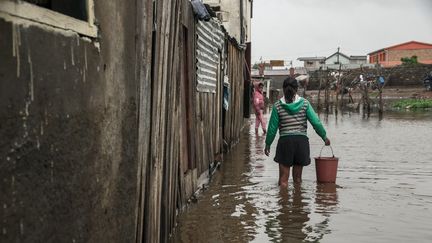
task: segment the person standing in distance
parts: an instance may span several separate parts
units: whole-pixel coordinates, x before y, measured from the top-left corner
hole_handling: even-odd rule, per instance
[[[263,113],[265,106],[265,100],[263,92],[264,83],[259,83],[256,88],[253,95],[253,102],[256,118],[255,129],[255,133],[258,134],[260,123],[263,130],[263,133],[266,134],[266,122]]]
[[[309,121],[318,135],[322,138],[326,146],[330,146],[330,140],[326,137],[326,132],[318,116],[315,112],[309,101],[297,95],[298,85],[297,80],[292,77],[288,77],[283,84],[283,90],[284,96],[274,104],[272,110],[267,132],[265,144],[265,153],[268,157],[270,153],[270,147],[275,137],[278,130],[280,134],[275,155],[274,161],[279,164],[279,186],[283,187],[287,187],[289,178],[290,168],[293,167],[292,174],[294,182],[297,183],[301,182],[303,167],[310,164],[310,153],[309,140],[307,136],[307,121]]]

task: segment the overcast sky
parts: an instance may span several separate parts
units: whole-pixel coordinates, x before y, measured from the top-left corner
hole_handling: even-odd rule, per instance
[[[259,61],[261,56],[264,60],[276,59],[290,61],[302,56],[327,56],[337,51],[337,47],[340,47],[342,52],[348,55],[365,55],[370,52],[393,45],[413,40],[432,43],[432,0],[254,0],[254,10],[252,22],[252,63]],[[303,65],[300,61],[294,61],[295,66]]]

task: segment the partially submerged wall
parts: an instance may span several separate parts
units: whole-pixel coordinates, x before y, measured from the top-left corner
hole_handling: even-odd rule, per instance
[[[223,139],[230,147],[237,142],[243,125],[244,51],[224,33],[223,50],[215,50],[220,56],[217,69],[215,92],[197,92],[195,44],[196,23],[188,0],[160,1],[141,0],[126,5],[121,1],[95,1],[95,14],[98,24],[99,38],[88,38],[74,32],[46,26],[26,20],[24,25],[5,18],[0,10],[0,127],[0,242],[166,242],[176,223],[176,217],[196,189],[198,176],[204,175],[222,152]],[[229,109],[223,113],[222,102],[223,79],[226,73],[230,84]]]
[[[38,25],[18,24],[0,17],[0,135],[1,139],[0,154],[0,242],[134,242],[136,225],[137,169],[137,112],[137,82],[135,78],[135,5],[116,1],[105,2],[99,1],[96,5],[95,11],[99,24],[100,40],[84,38],[72,32]]]

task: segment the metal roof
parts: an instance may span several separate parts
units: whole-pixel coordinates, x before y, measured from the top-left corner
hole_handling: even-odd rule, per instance
[[[350,59],[363,60],[367,59],[367,56],[350,56]]]
[[[296,60],[303,61],[319,61],[324,60],[327,58],[325,57],[300,57]]]

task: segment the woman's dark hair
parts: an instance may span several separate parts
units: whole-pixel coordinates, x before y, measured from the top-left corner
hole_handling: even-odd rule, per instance
[[[296,79],[292,77],[289,77],[285,79],[283,83],[283,90],[285,99],[287,103],[292,103],[296,94],[298,87],[298,83]]]

